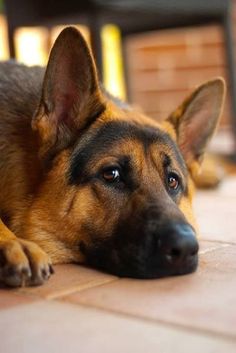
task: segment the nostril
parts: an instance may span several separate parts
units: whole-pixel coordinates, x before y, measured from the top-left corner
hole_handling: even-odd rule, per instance
[[[197,254],[199,248],[198,243],[195,238],[191,239],[187,237],[181,237],[176,240],[172,239],[173,245],[169,247],[161,248],[163,249],[163,253],[168,262],[175,263],[182,261],[184,261],[191,258],[193,259]]]
[[[182,257],[182,253],[181,248],[176,247],[172,247],[174,248],[171,248],[165,251],[165,257],[168,261],[168,262],[172,263],[175,262]]]
[[[170,254],[173,258],[177,258],[181,256],[181,249],[177,248],[173,248],[170,253]]]
[[[183,224],[172,224],[171,226],[169,225],[161,235],[157,243],[158,245],[158,250],[162,257],[172,266],[184,266],[190,263],[197,261],[197,255],[199,246],[193,230],[189,225]]]
[[[178,247],[174,246],[176,247],[171,248],[166,251],[165,252],[165,258],[171,263],[176,263],[185,259],[190,258],[188,259],[193,258],[197,255],[198,251],[198,247],[194,247],[194,249],[187,248],[183,247]]]

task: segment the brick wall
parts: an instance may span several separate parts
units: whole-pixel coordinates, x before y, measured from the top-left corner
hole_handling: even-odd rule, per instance
[[[160,119],[164,118],[177,107],[188,93],[196,86],[216,76],[224,76],[227,80],[227,71],[225,59],[223,31],[218,25],[201,27],[159,31],[147,33],[130,37],[126,43],[128,63],[128,70],[129,76],[131,101],[142,106],[146,113],[155,118]],[[222,120],[222,126],[229,126],[229,105],[227,101]],[[236,10],[235,12],[235,24],[236,22]]]

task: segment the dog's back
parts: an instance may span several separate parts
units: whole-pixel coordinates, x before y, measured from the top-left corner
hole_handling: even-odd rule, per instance
[[[2,62],[0,65],[0,102],[1,116],[0,125],[5,115],[7,119],[20,119],[25,116],[31,119],[33,113],[38,102],[40,96],[44,70],[43,68],[34,66],[35,67],[28,67],[24,65],[19,64],[13,61],[6,62]]]
[[[29,68],[23,65],[18,64],[13,61],[8,62],[4,62],[0,64],[0,185],[1,191],[0,195],[1,213],[14,216],[12,213],[20,207],[24,207],[21,201],[26,199],[36,181],[37,169],[38,163],[34,160],[37,158],[36,147],[37,142],[31,128],[31,119],[39,101],[44,70],[39,67],[35,67]]]

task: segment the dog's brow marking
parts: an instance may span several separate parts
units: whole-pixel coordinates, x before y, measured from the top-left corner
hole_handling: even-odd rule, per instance
[[[152,144],[162,144],[167,146],[171,149],[174,156],[183,170],[187,170],[183,159],[175,144],[172,140],[169,135],[157,128],[150,126],[140,125],[123,121],[114,121],[103,124],[97,131],[91,130],[91,134],[83,145],[79,143],[75,148],[71,158],[71,162],[68,174],[69,184],[78,184],[79,178],[84,171],[86,165],[94,155],[103,154],[107,153],[111,147],[113,145],[126,140],[135,140],[140,141],[143,145],[145,150]]]
[[[170,166],[171,164],[171,160],[169,156],[165,153],[163,155],[164,159],[163,157],[163,164],[164,168],[166,168]]]
[[[91,115],[87,118],[87,122],[83,129],[84,130],[86,130],[94,121],[98,119],[100,115],[102,115],[106,108],[105,109],[105,105],[101,105],[96,112],[92,115]]]

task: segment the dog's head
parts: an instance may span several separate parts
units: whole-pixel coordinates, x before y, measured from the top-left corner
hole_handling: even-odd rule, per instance
[[[41,102],[32,124],[40,139],[40,157],[46,166],[44,180],[38,190],[26,222],[26,233],[36,233],[40,243],[49,253],[55,262],[82,261],[119,275],[146,278],[188,273],[197,269],[198,245],[196,238],[195,225],[191,204],[193,192],[191,173],[199,167],[206,145],[215,130],[222,107],[224,95],[224,82],[219,78],[206,83],[195,90],[178,109],[161,124],[123,105],[118,105],[103,92],[99,85],[95,65],[89,49],[81,35],[74,28],[67,28],[59,36],[52,50],[44,79]]]

